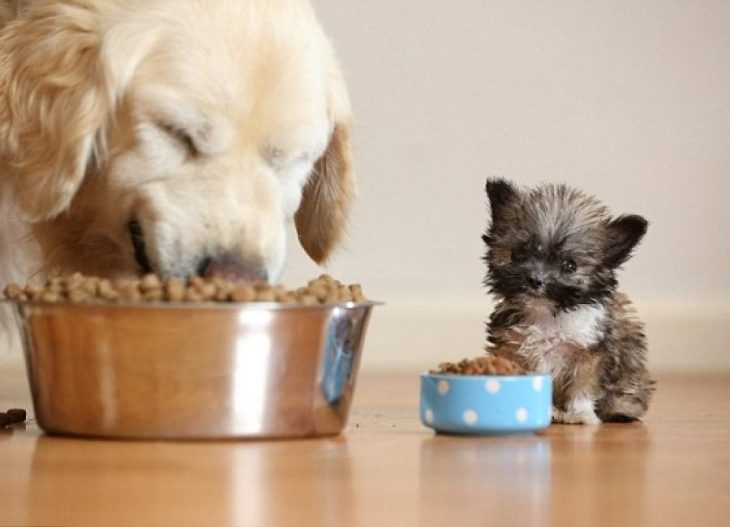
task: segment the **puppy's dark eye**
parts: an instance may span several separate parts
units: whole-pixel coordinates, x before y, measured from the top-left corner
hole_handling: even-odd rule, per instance
[[[577,265],[575,261],[571,259],[568,258],[563,260],[561,266],[562,271],[568,274],[570,274],[576,271]]]
[[[190,156],[195,156],[198,154],[198,150],[193,139],[187,131],[168,123],[157,123],[157,126],[169,136],[185,148]]]
[[[519,264],[524,263],[527,259],[527,255],[526,251],[522,250],[516,250],[511,252],[511,258],[512,262]]]

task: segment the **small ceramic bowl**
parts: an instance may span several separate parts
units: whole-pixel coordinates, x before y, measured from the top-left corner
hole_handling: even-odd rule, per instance
[[[480,376],[424,373],[421,377],[420,417],[423,424],[440,432],[463,434],[499,434],[529,432],[542,429],[550,425],[552,406],[552,382],[549,374],[534,374],[515,376]]]

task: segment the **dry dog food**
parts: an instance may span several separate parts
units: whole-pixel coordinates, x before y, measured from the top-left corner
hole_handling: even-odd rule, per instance
[[[4,291],[6,298],[19,301],[37,301],[53,303],[67,302],[76,303],[101,302],[120,303],[161,302],[272,302],[307,305],[367,301],[359,284],[346,285],[325,274],[296,290],[287,290],[283,285],[272,285],[262,282],[237,282],[216,278],[193,277],[185,281],[175,278],[164,280],[153,274],[146,275],[140,279],[115,281],[93,277],[88,277],[77,273],[66,277],[51,278],[43,284],[30,284],[25,287],[14,284],[8,285]]]
[[[26,411],[22,409],[10,409],[5,412],[0,412],[0,429],[10,425],[18,423],[23,423],[26,419]]]
[[[526,373],[525,369],[516,363],[503,357],[484,356],[471,359],[464,359],[457,363],[444,363],[440,364],[437,370],[432,371],[432,373],[445,374],[472,375],[522,375]]]

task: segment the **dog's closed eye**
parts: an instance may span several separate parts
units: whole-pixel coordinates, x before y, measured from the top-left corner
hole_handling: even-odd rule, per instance
[[[182,128],[166,122],[156,122],[157,127],[180,146],[184,148],[189,157],[197,157],[200,153],[192,136],[189,132]]]

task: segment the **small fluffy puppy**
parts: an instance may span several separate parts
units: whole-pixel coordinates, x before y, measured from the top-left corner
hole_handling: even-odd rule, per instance
[[[647,409],[655,385],[647,373],[645,335],[628,298],[617,291],[616,270],[626,261],[647,230],[648,222],[639,215],[610,216],[608,210],[594,198],[564,185],[545,185],[530,189],[518,189],[505,180],[487,180],[486,190],[491,208],[491,223],[483,239],[487,247],[485,258],[488,268],[485,284],[499,301],[488,322],[488,353],[514,360],[529,370],[549,372],[553,378],[553,421],[563,423],[597,424],[602,421],[624,422],[638,419]]]

